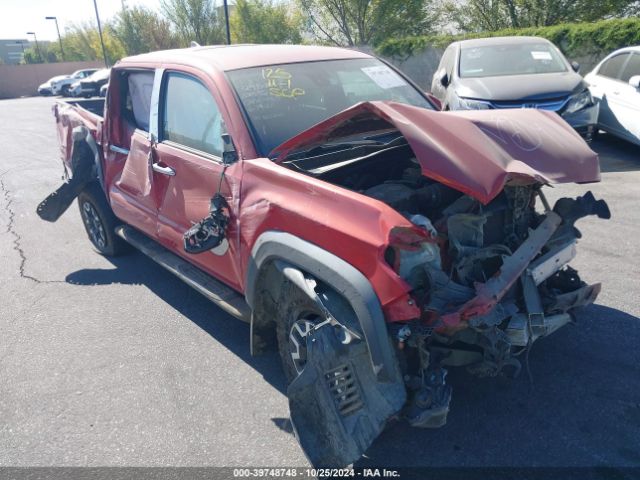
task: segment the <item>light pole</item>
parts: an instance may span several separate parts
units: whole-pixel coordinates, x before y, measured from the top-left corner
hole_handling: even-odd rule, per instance
[[[226,28],[226,35],[227,45],[231,45],[230,30],[229,17],[228,4],[227,0],[224,0],[223,5],[224,3],[224,9]]]
[[[40,62],[40,63],[44,63],[43,58],[40,51],[39,46],[35,32],[26,32],[27,35],[33,35],[35,40],[36,48]]]
[[[54,20],[55,22],[60,47],[62,60],[64,61],[64,54],[62,42],[58,24],[57,19],[57,17],[53,16],[46,16],[45,19],[50,20]]]
[[[105,66],[107,68],[109,68],[109,64],[103,39],[100,20],[96,0],[93,0],[95,12],[96,14],[97,24],[99,32],[100,40],[103,54]]]

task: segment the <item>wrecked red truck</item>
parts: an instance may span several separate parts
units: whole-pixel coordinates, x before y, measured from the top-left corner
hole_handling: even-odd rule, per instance
[[[580,234],[574,223],[586,215],[610,218],[608,206],[589,192],[578,198],[561,198],[551,207],[543,192],[551,184],[597,182],[600,178],[598,157],[557,114],[535,110],[440,112],[419,88],[390,65],[363,53],[336,48],[301,46],[229,46],[163,51],[126,58],[112,68],[107,99],[57,103],[54,107],[67,181],[37,207],[42,219],[55,222],[77,197],[86,232],[97,252],[118,256],[132,244],[231,314],[250,323],[252,354],[278,348],[287,380],[291,419],[298,440],[311,463],[317,466],[345,466],[357,460],[393,417],[416,427],[440,427],[446,422],[452,392],[446,381],[448,367],[464,367],[475,376],[517,375],[532,343],[570,322],[575,308],[593,303],[601,285],[585,283],[570,266]]]

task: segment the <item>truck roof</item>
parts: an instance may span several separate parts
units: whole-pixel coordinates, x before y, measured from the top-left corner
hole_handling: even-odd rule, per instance
[[[118,63],[123,65],[130,64],[150,63],[154,64],[173,63],[201,68],[205,66],[218,70],[225,71],[269,65],[315,61],[363,58],[370,58],[370,55],[358,51],[334,47],[291,45],[256,45],[245,44],[241,45],[228,45],[196,47],[159,51],[124,58]]]

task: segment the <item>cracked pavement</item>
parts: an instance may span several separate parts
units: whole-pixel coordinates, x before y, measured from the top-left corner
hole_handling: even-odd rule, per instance
[[[249,326],[233,319],[139,253],[111,260],[94,253],[85,235],[75,203],[54,225],[38,220],[35,206],[60,184],[62,174],[50,98],[31,98],[0,101],[0,428],[0,466],[303,466],[307,463],[290,431],[284,381],[276,354],[255,358],[249,356]],[[498,466],[640,466],[640,305],[640,243],[640,149],[606,136],[593,146],[602,155],[603,183],[555,187],[549,198],[581,194],[589,189],[609,203],[614,218],[608,222],[590,218],[577,223],[583,234],[574,265],[588,282],[603,282],[603,291],[597,303],[578,314],[578,322],[535,344],[530,354],[533,388],[523,374],[517,379],[476,379],[452,368],[449,375],[454,392],[448,424],[440,430],[417,430],[400,423],[392,424],[371,447],[361,465]]]

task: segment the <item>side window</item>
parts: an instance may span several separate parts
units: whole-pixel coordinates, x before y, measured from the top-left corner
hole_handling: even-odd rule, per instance
[[[201,82],[190,76],[179,73],[168,73],[165,85],[165,92],[162,112],[162,140],[166,140],[220,157],[222,156],[223,144],[221,136],[223,132],[223,124],[221,115],[213,97],[209,91]]]
[[[606,61],[599,69],[598,74],[602,76],[614,79],[618,79],[621,72],[621,70],[629,56],[629,54],[621,54],[613,57]]]
[[[640,75],[640,53],[633,53],[630,58],[625,67],[621,75],[620,80],[626,83],[628,83],[631,77],[638,75]]]
[[[150,108],[154,77],[154,72],[144,72],[138,71],[127,74],[127,87],[126,108],[136,127],[147,132],[149,131]]]

